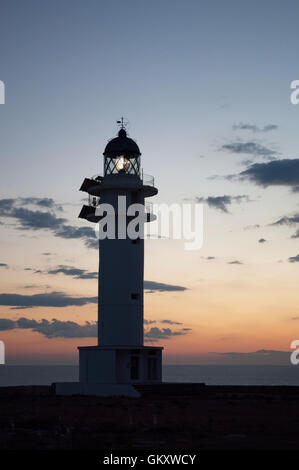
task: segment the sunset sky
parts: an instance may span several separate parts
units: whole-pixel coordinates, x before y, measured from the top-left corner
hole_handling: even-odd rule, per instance
[[[291,340],[299,339],[298,275],[299,271],[299,170],[298,139],[299,105],[290,104],[291,82],[299,79],[297,54],[299,4],[295,1],[186,0],[138,1],[64,0],[38,1],[2,0],[0,10],[0,78],[5,84],[5,104],[0,106],[1,199],[0,204],[0,339],[6,343],[6,364],[71,364],[77,362],[77,346],[96,344],[96,338],[98,253],[94,246],[93,225],[77,217],[85,194],[78,191],[84,177],[102,172],[104,146],[117,132],[116,120],[123,115],[129,120],[128,133],[141,147],[143,172],[153,175],[160,193],[151,202],[167,203],[204,202],[204,244],[200,251],[186,251],[181,240],[149,239],[145,241],[145,333],[147,344],[164,346],[164,363],[169,364],[288,364]]]

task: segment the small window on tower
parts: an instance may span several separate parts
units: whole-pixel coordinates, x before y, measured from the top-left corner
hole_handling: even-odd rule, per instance
[[[131,293],[131,299],[134,300],[138,300],[140,296],[140,294],[138,293]]]

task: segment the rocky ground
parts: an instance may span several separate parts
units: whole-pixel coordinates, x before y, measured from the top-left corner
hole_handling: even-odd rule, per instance
[[[56,397],[51,387],[14,387],[0,388],[0,449],[145,449],[182,448],[212,449],[299,449],[299,387],[260,387],[206,386],[192,394],[192,387],[179,394],[173,385],[173,394],[170,388],[167,394],[154,394],[149,392],[139,399],[125,398],[75,397]]]

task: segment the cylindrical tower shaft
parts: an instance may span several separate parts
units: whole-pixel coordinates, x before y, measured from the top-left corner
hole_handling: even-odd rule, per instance
[[[103,186],[107,185],[107,189],[102,193],[101,204],[109,204],[114,208],[115,218],[115,239],[106,238],[100,241],[99,261],[99,292],[98,315],[98,337],[99,345],[106,346],[143,346],[143,289],[144,267],[144,241],[142,237],[133,240],[128,237],[127,228],[130,219],[123,214],[119,214],[118,197],[121,196],[127,207],[133,203],[144,204],[144,198],[143,191],[138,184],[133,185],[132,176],[118,175],[118,188],[109,188],[109,182],[103,181]],[[118,223],[124,224],[122,234],[125,229],[126,237],[122,239],[118,238]],[[131,183],[129,189],[125,189],[128,177]],[[111,179],[108,175],[105,179]]]
[[[143,286],[144,264],[144,240],[142,236],[134,240],[129,236],[126,230],[132,216],[127,217],[127,208],[133,204],[139,204],[144,207],[145,198],[156,195],[158,191],[154,186],[153,179],[145,184],[141,175],[140,158],[141,153],[135,141],[128,137],[123,127],[119,132],[117,137],[109,141],[104,152],[104,175],[85,179],[80,189],[88,193],[90,204],[83,206],[79,216],[92,222],[99,222],[105,214],[99,215],[97,208],[104,208],[107,203],[113,210],[115,233],[115,238],[107,237],[100,237],[98,295],[98,345],[103,347],[118,346],[138,347],[143,346]],[[118,233],[119,214],[124,225],[122,232],[126,235],[119,238]],[[119,212],[119,197],[123,198],[125,205],[121,214]],[[144,217],[142,224],[151,220],[151,217]]]

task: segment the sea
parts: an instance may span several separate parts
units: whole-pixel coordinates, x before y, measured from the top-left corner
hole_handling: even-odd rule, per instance
[[[203,382],[209,385],[294,385],[299,386],[299,366],[290,365],[280,366],[261,365],[257,366],[245,365],[247,366],[229,365],[163,365],[163,382],[183,382],[196,383]],[[40,385],[49,385],[54,382],[67,381],[78,381],[78,377],[79,373],[78,366],[72,365],[0,365],[0,387],[11,386]]]

